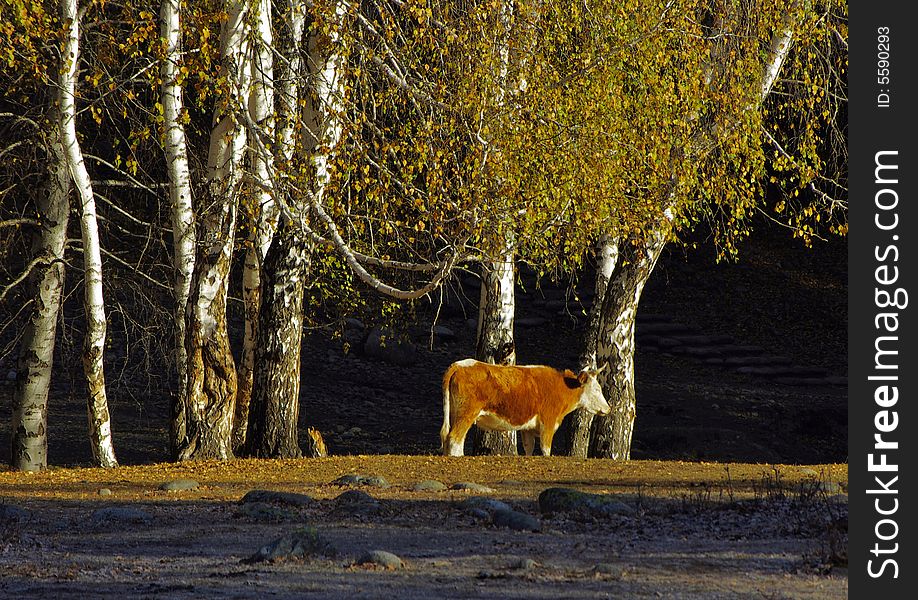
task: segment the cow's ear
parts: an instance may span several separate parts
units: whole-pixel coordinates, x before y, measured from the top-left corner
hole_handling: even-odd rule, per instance
[[[579,377],[569,370],[565,370],[563,374],[563,378],[564,382],[568,388],[572,389],[576,389],[581,387],[582,383]]]
[[[590,377],[593,376],[593,372],[588,370],[583,370],[585,371],[581,371],[577,377],[581,385],[586,385],[588,382]]]

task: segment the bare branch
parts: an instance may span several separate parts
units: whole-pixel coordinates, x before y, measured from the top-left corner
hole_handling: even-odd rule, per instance
[[[8,293],[25,280],[37,266],[42,265],[53,264],[53,261],[49,262],[47,255],[42,254],[33,259],[18,276],[0,290],[0,303],[2,303]]]

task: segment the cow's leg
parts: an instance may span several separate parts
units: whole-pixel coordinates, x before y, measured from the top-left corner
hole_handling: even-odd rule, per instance
[[[551,448],[553,437],[559,425],[555,424],[556,425],[543,425],[540,430],[540,446],[543,456],[551,456]]]
[[[522,441],[524,452],[526,456],[532,456],[534,451],[535,439],[536,435],[534,430],[521,430],[520,434]]]
[[[477,415],[470,417],[463,415],[453,420],[452,428],[447,436],[444,451],[446,455],[453,456],[464,456],[464,444],[466,436],[469,430],[477,417]]]

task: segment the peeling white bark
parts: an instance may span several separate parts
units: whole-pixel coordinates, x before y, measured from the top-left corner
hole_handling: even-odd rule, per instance
[[[162,87],[161,94],[164,115],[163,140],[168,175],[173,235],[174,294],[176,303],[173,314],[176,336],[176,366],[178,379],[177,394],[172,407],[170,441],[180,440],[185,436],[184,416],[187,388],[187,353],[185,347],[185,315],[190,291],[195,259],[195,227],[191,185],[185,129],[182,122],[183,106],[183,91],[178,79],[182,56],[181,18],[182,0],[162,0],[161,11],[161,35],[166,44],[165,55],[161,68]]]
[[[83,365],[88,387],[88,412],[90,444],[96,464],[103,467],[117,466],[111,435],[111,425],[106,394],[103,362],[106,333],[106,321],[102,283],[102,264],[94,195],[89,175],[84,162],[76,131],[75,89],[79,58],[80,20],[76,0],[61,0],[62,21],[67,29],[62,51],[62,64],[59,81],[61,97],[60,124],[63,147],[75,187],[79,194],[84,266],[84,303],[86,327],[83,349]]]
[[[254,23],[252,56],[249,63],[251,82],[248,98],[249,149],[248,154],[252,177],[255,181],[252,191],[254,222],[250,228],[243,270],[244,327],[243,345],[239,369],[233,446],[238,449],[244,443],[248,405],[251,397],[259,307],[261,293],[262,265],[277,228],[278,209],[274,199],[275,178],[273,153],[270,148],[275,136],[274,75],[272,16],[272,3],[268,0],[258,0],[254,5],[253,15]]]
[[[15,470],[38,471],[47,468],[47,427],[48,395],[52,374],[57,324],[64,284],[65,270],[63,262],[69,212],[70,173],[59,135],[59,94],[52,94],[50,112],[53,116],[53,135],[49,136],[49,183],[47,194],[39,198],[37,216],[42,226],[35,232],[32,243],[33,253],[43,259],[29,278],[33,310],[32,315],[24,327],[18,358],[16,384],[12,402],[12,431],[10,464]]]

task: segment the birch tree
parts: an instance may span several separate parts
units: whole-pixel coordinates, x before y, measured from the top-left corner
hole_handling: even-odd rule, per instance
[[[275,194],[284,194],[286,211],[280,216],[280,227],[269,246],[262,271],[261,299],[254,355],[255,368],[251,412],[245,423],[248,429],[246,453],[254,456],[277,457],[297,457],[302,454],[298,441],[298,426],[300,383],[300,353],[304,315],[303,296],[305,281],[309,274],[309,262],[312,243],[302,234],[299,224],[307,212],[307,204],[295,198],[276,175],[268,183]],[[314,155],[315,183],[314,192],[321,198],[328,180],[327,168],[328,156],[340,139],[341,129],[335,109],[343,92],[342,57],[337,48],[338,41],[334,34],[327,41],[313,23],[307,46],[308,76],[303,80],[314,87],[307,91],[303,123],[312,142],[301,149]],[[281,58],[276,74],[279,129],[276,134],[277,162],[285,170],[292,168],[296,146],[296,125],[299,121],[299,110],[302,42],[306,18],[305,8],[298,0],[290,0],[284,5],[280,19],[278,52]],[[342,25],[333,23],[333,31]]]
[[[101,253],[94,195],[90,177],[85,165],[77,136],[75,91],[79,62],[80,29],[81,11],[77,11],[77,0],[61,0],[62,21],[66,29],[63,47],[59,84],[61,92],[60,129],[64,153],[79,200],[79,209],[82,237],[84,277],[84,304],[86,327],[83,348],[83,364],[88,390],[88,415],[90,443],[95,463],[103,467],[117,466],[112,440],[111,421],[105,388],[104,355],[107,324],[104,303]]]
[[[260,299],[262,266],[277,226],[277,208],[273,197],[274,157],[271,148],[274,137],[275,111],[272,4],[269,0],[260,0],[253,3],[252,18],[253,22],[251,66],[251,84],[247,107],[251,124],[248,158],[254,185],[249,189],[251,219],[243,268],[243,293],[245,326],[236,398],[233,447],[237,450],[243,446],[247,429],[249,404],[251,396]],[[292,54],[284,54],[282,60],[290,60]],[[254,141],[254,136],[261,136],[261,144]]]
[[[243,180],[243,160],[246,149],[247,134],[242,115],[247,109],[250,80],[248,57],[249,52],[248,7],[244,0],[228,0],[225,5],[227,20],[221,25],[221,96],[215,109],[213,130],[210,139],[206,179],[208,196],[198,203],[198,245],[189,300],[186,346],[188,363],[184,437],[176,441],[177,459],[232,458],[232,438],[235,397],[237,386],[235,365],[228,336],[226,317],[227,296],[235,230],[237,206]]]
[[[60,103],[58,94],[51,94],[50,119],[48,126],[51,132],[47,140],[47,187],[37,199],[37,216],[40,226],[32,235],[32,251],[36,264],[28,278],[28,291],[33,307],[24,329],[18,356],[16,384],[13,396],[11,454],[11,465],[15,470],[40,471],[48,466],[47,448],[48,442],[47,420],[49,387],[52,379],[57,326],[65,280],[64,254],[69,213],[70,174],[58,133]]]
[[[704,175],[700,181],[688,171],[668,166],[671,182],[657,189],[662,213],[648,223],[639,235],[621,238],[617,246],[619,255],[602,295],[597,295],[585,341],[584,361],[595,355],[600,362],[608,361],[613,367],[604,373],[602,383],[613,410],[612,416],[595,418],[590,455],[629,459],[636,408],[634,385],[634,340],[635,318],[641,294],[666,243],[672,240],[679,227],[712,215],[720,220],[713,229],[723,237],[725,252],[735,252],[735,237],[747,233],[746,217],[760,197],[756,181],[763,179],[761,135],[761,108],[776,81],[790,49],[801,7],[796,1],[771,11],[761,10],[759,22],[744,9],[716,4],[706,8],[708,24],[699,34],[707,43],[702,54],[693,61],[704,85],[696,91],[706,103],[686,111],[692,136],[669,149],[669,155],[689,158],[685,165]],[[589,419],[574,420],[572,452],[584,457]],[[597,261],[597,282],[605,280],[606,260]],[[759,46],[765,46],[764,61],[759,60]],[[762,34],[771,25],[772,34]],[[598,338],[595,353],[591,348]]]
[[[171,405],[170,440],[173,455],[178,451],[174,444],[185,437],[185,408],[187,404],[187,365],[185,317],[195,260],[195,229],[191,177],[185,128],[185,112],[183,99],[182,52],[182,0],[161,0],[161,34],[165,45],[161,68],[161,94],[163,110],[163,144],[169,181],[169,193],[173,234],[173,251],[175,307],[173,313],[176,342],[177,395]]]

